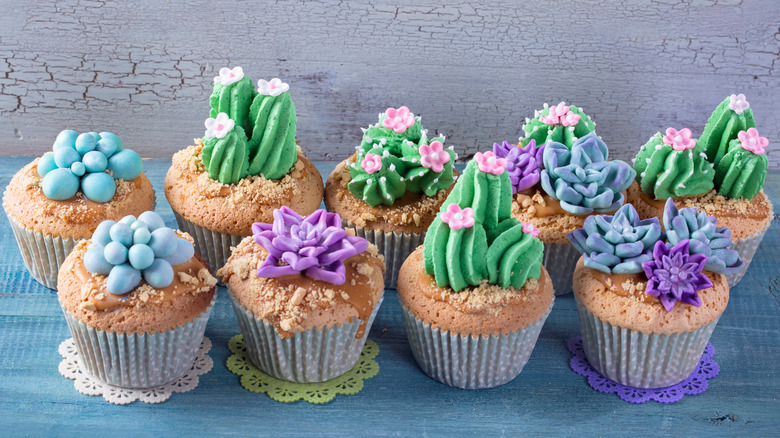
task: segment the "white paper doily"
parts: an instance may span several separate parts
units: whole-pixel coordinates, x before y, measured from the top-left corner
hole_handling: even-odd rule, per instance
[[[123,405],[138,401],[154,404],[164,402],[175,392],[182,393],[194,389],[199,383],[199,376],[209,372],[213,366],[213,362],[208,354],[212,345],[210,340],[204,336],[192,368],[179,378],[167,384],[152,388],[142,389],[132,389],[116,387],[103,382],[82,370],[79,360],[79,354],[72,338],[67,339],[60,344],[58,351],[63,358],[58,367],[59,372],[65,377],[74,380],[74,386],[77,391],[83,394],[93,396],[101,395],[108,402],[119,405]]]

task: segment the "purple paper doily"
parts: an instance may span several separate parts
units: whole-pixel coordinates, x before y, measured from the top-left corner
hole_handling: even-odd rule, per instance
[[[713,358],[715,350],[710,342],[706,346],[699,363],[690,376],[678,384],[662,388],[652,389],[635,388],[622,385],[603,376],[590,365],[585,355],[581,337],[577,336],[570,339],[567,344],[567,348],[575,356],[570,359],[570,366],[575,373],[587,377],[587,382],[594,390],[604,393],[615,393],[623,400],[630,403],[644,403],[651,400],[661,403],[674,403],[680,400],[686,395],[693,395],[700,394],[706,391],[708,387],[708,379],[712,379],[719,374],[720,368]]]

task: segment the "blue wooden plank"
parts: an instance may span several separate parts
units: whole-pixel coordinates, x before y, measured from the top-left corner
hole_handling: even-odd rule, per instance
[[[731,301],[712,338],[722,370],[706,393],[669,406],[660,404],[630,405],[611,395],[599,394],[589,388],[582,377],[570,371],[565,341],[578,334],[577,316],[572,296],[559,297],[528,364],[518,378],[503,387],[472,392],[447,387],[425,376],[415,363],[408,346],[396,294],[390,290],[369,336],[380,345],[380,374],[366,382],[363,392],[353,396],[339,396],[331,404],[316,406],[302,402],[282,404],[244,390],[225,366],[228,339],[239,332],[230,303],[222,289],[205,334],[212,339],[213,370],[201,378],[199,387],[187,394],[174,394],[165,404],[118,406],[76,392],[71,381],[59,376],[57,345],[69,336],[55,293],[38,285],[25,271],[4,214],[0,218],[0,341],[0,431],[14,435],[74,435],[96,430],[105,435],[175,436],[212,434],[326,436],[353,434],[397,436],[418,435],[492,435],[542,434],[600,436],[631,433],[776,435],[780,429],[780,402],[776,399],[780,389],[780,280],[780,269],[775,262],[780,252],[780,235],[774,223],[744,281],[732,290]],[[157,206],[169,225],[176,225],[161,189],[170,159],[146,160],[146,172],[158,191]],[[6,185],[12,174],[31,159],[23,157],[8,157],[0,160],[0,184]],[[780,173],[770,173],[765,189],[776,204],[780,199]],[[335,164],[319,162],[317,166],[325,177]]]

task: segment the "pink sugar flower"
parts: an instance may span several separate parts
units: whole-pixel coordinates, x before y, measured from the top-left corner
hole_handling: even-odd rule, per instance
[[[424,144],[420,145],[418,151],[421,155],[420,162],[422,166],[433,170],[433,171],[438,173],[443,171],[443,165],[447,163],[450,159],[450,155],[444,151],[443,144],[438,140],[430,143],[430,145]]]
[[[506,159],[497,157],[493,151],[483,153],[477,152],[474,157],[478,164],[479,170],[486,173],[490,173],[494,175],[499,175],[503,173],[507,165]]]
[[[539,117],[539,120],[543,123],[550,125],[556,125],[560,124],[564,126],[572,126],[577,124],[580,120],[580,116],[574,112],[570,111],[570,107],[565,104],[565,102],[561,102],[558,104],[551,107],[548,115]]]
[[[385,128],[392,129],[397,133],[403,133],[408,128],[414,124],[414,113],[413,115],[405,105],[397,109],[393,108],[388,108],[385,113],[385,119],[383,119],[382,124]]]
[[[681,151],[694,148],[697,140],[691,138],[692,133],[690,129],[686,128],[679,131],[672,127],[666,129],[666,135],[663,136],[662,140],[664,144],[671,145],[674,150]]]
[[[746,131],[740,131],[738,134],[738,138],[743,148],[757,155],[761,155],[765,153],[765,149],[768,145],[768,139],[765,137],[760,137],[756,128],[750,128]]]
[[[531,223],[529,222],[521,222],[522,224],[522,230],[524,233],[532,235],[535,238],[539,236],[540,232],[540,230]]]
[[[579,121],[581,116],[571,111],[568,111],[565,116],[561,116],[561,124],[564,126],[572,126],[576,125]]]
[[[382,168],[382,158],[380,155],[369,153],[368,152],[361,163],[363,170],[370,174],[374,173]]]
[[[735,95],[737,94],[733,94],[729,96],[729,102],[728,107],[732,110],[737,114],[740,114],[750,107],[749,103],[746,99],[744,94]]]
[[[443,222],[447,223],[452,230],[458,230],[462,228],[471,228],[475,223],[473,218],[474,212],[472,208],[468,207],[463,210],[456,202],[448,205],[447,210],[440,215]]]

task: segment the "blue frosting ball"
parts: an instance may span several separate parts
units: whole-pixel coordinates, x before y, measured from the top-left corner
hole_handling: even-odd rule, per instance
[[[132,228],[134,230],[132,227],[133,223],[134,223],[138,220],[137,219],[134,215],[128,215],[124,217],[118,222],[126,224]]]
[[[107,279],[106,287],[109,292],[115,295],[123,295],[131,291],[140,283],[141,277],[140,272],[128,264],[124,263],[113,267]]]
[[[58,168],[49,172],[45,175],[41,184],[45,196],[50,199],[55,200],[66,200],[75,196],[79,188],[79,179],[67,168]]]
[[[80,135],[76,138],[75,145],[75,149],[80,155],[84,155],[89,152],[94,150],[96,146],[97,140],[91,133],[85,133]]]
[[[150,247],[144,244],[135,244],[128,250],[128,258],[129,262],[135,269],[142,270],[148,268],[153,262],[155,260],[154,253]]]
[[[112,227],[116,222],[112,220],[105,220],[99,224],[92,236],[92,241],[98,245],[104,246],[111,242],[110,231]]]
[[[162,258],[167,257],[173,254],[177,247],[177,243],[176,239],[178,238],[174,230],[166,227],[162,227],[152,231],[150,240],[148,244],[152,249],[156,257]]]
[[[108,275],[113,267],[105,258],[104,253],[105,247],[100,245],[96,245],[87,250],[83,257],[83,261],[86,268],[90,273],[100,275]]]
[[[76,140],[79,135],[77,131],[71,130],[62,130],[58,135],[53,146],[55,150],[61,147],[66,147],[75,148],[75,144]]]
[[[136,244],[144,244],[144,245],[148,244],[151,238],[151,234],[149,230],[145,228],[139,228],[134,230],[133,237],[133,243]]]
[[[120,138],[116,135],[110,132],[104,132],[106,131],[98,133],[100,134],[101,139],[111,140],[117,146],[116,151],[119,151],[123,149],[123,144]]]
[[[117,152],[108,159],[108,169],[112,172],[114,179],[123,179],[129,181],[138,177],[143,172],[143,164],[140,156],[134,151],[128,149]]]
[[[106,156],[106,157],[110,157],[120,150],[121,148],[116,142],[115,140],[109,138],[105,138],[98,141],[96,146],[96,150],[100,152]]]
[[[82,162],[78,161],[73,163],[70,167],[71,172],[75,175],[81,177],[79,176],[83,176],[86,172],[86,168]]]
[[[131,224],[131,229],[134,231],[143,228],[148,230],[146,223],[140,220],[136,220]]]
[[[110,236],[112,241],[120,243],[127,247],[131,246],[132,244],[133,231],[131,229],[127,224],[121,223],[116,223],[111,227],[110,232]]]
[[[102,203],[110,201],[114,196],[116,189],[116,185],[113,178],[109,174],[102,172],[96,173],[89,173],[81,179],[81,187],[82,191],[87,198],[95,202]]]
[[[165,227],[165,224],[163,220],[160,215],[155,212],[151,211],[147,211],[138,216],[138,220],[142,221],[146,224],[149,231],[153,231],[159,228]]]
[[[107,262],[113,265],[118,265],[126,262],[128,257],[128,251],[126,246],[116,241],[112,241],[105,246],[103,254]]]
[[[155,288],[161,288],[169,286],[173,280],[174,272],[170,264],[166,260],[158,258],[154,260],[152,264],[147,268],[143,270],[143,277],[149,285]]]
[[[103,172],[107,167],[108,161],[105,155],[98,151],[89,151],[82,157],[82,161],[87,171],[92,173]]]
[[[48,173],[53,170],[57,168],[54,157],[54,154],[44,154],[39,160],[37,166],[37,171],[39,176],[44,177]]]
[[[194,253],[194,248],[192,244],[187,240],[182,238],[177,238],[176,246],[176,250],[170,255],[164,258],[167,261],[173,266],[178,265],[184,263],[188,261],[193,257]]]
[[[74,163],[81,160],[81,157],[76,150],[68,147],[62,147],[54,150],[54,159],[57,167],[62,168],[68,168]]]

